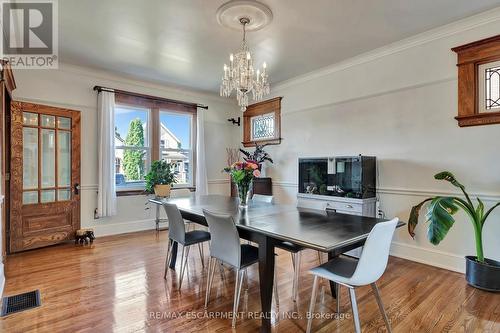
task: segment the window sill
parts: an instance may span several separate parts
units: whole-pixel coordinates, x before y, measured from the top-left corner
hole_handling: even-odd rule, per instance
[[[275,138],[271,139],[258,140],[250,141],[243,141],[242,143],[244,147],[254,147],[256,144],[261,145],[267,144],[270,145],[277,145],[281,143],[282,138]]]
[[[117,197],[128,196],[150,195],[143,190],[144,189],[124,189],[122,190],[118,190],[116,191],[116,195]],[[174,188],[171,189],[171,191],[174,191],[178,189],[188,189],[192,192],[195,192],[196,188],[196,187],[188,185],[184,186],[178,186]]]
[[[142,189],[131,189],[129,190],[118,190],[116,191],[116,195],[117,197],[128,196],[134,196],[143,195],[147,195],[147,193]]]

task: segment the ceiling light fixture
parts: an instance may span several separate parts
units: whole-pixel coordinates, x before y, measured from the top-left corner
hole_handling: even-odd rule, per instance
[[[262,71],[259,69],[255,70],[253,66],[253,57],[247,44],[246,37],[247,31],[260,29],[269,23],[272,19],[272,13],[268,7],[256,1],[238,1],[231,1],[221,6],[217,12],[217,19],[220,24],[231,28],[235,28],[235,23],[238,22],[243,32],[243,39],[240,49],[235,54],[231,53],[229,57],[229,65],[224,63],[222,81],[220,89],[220,95],[224,97],[230,97],[233,90],[235,90],[238,104],[241,108],[241,111],[245,111],[249,102],[249,94],[252,94],[253,100],[258,101],[270,93],[270,86],[266,63],[262,63]]]

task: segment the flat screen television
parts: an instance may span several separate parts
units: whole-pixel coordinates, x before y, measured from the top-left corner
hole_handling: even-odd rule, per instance
[[[359,155],[357,156],[325,157],[323,158],[299,158],[299,180],[298,189],[300,193],[315,195],[337,196],[361,199],[375,197],[376,193],[376,158],[372,156],[367,156]]]

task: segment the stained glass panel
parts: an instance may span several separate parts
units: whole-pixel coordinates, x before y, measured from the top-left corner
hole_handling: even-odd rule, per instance
[[[251,132],[252,140],[258,140],[271,139],[275,137],[275,120],[274,113],[267,114],[256,116],[251,118]]]
[[[493,109],[500,108],[500,66],[495,67],[487,68],[485,70],[485,108],[488,110]]]

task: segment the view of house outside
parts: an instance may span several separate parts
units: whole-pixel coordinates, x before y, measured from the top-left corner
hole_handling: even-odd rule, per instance
[[[150,148],[148,142],[148,110],[136,108],[122,107],[116,107],[115,112],[115,163],[116,185],[120,187],[141,186],[150,164]],[[160,112],[160,153],[161,159],[175,163],[176,178],[179,185],[192,183],[191,167],[191,116],[167,112]]]

